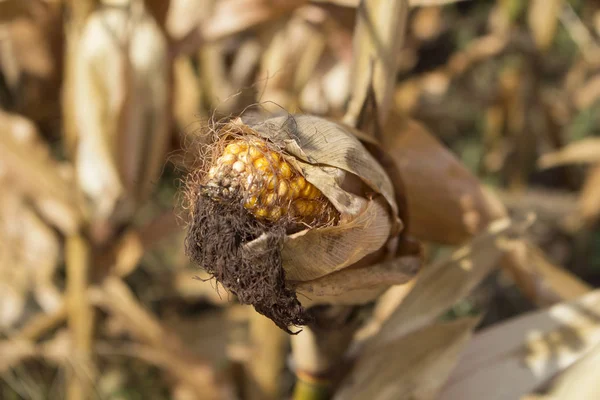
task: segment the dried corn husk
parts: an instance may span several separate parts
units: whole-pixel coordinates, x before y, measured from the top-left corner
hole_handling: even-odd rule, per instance
[[[307,307],[318,304],[359,304],[372,300],[392,284],[408,284],[417,272],[420,262],[417,258],[397,258],[398,244],[397,235],[403,228],[393,184],[381,165],[358,140],[353,130],[335,122],[308,115],[287,116],[252,122],[248,116],[248,126],[240,119],[216,129],[223,135],[242,135],[230,145],[224,145],[225,151],[215,164],[210,164],[206,185],[221,185],[217,182],[238,182],[238,175],[223,175],[223,181],[210,181],[228,170],[219,163],[232,153],[227,153],[232,146],[250,149],[244,140],[256,140],[257,135],[273,147],[268,152],[277,151],[279,155],[269,155],[271,160],[280,157],[320,193],[320,198],[329,203],[338,215],[332,219],[288,231],[281,244],[280,261],[288,287],[296,290],[303,305]],[[203,251],[206,235],[198,230],[198,223],[193,223],[186,239],[190,256],[199,263],[214,263],[205,258]],[[273,236],[266,232],[242,246],[249,254],[270,254],[273,248]],[[240,301],[252,304],[253,292],[244,292],[248,287],[232,289],[243,278],[226,277],[222,271],[207,269],[211,273],[230,281],[222,281],[227,288],[236,292]],[[257,171],[248,176],[251,182],[264,181],[285,175],[281,172],[268,172],[268,168],[263,172]],[[191,179],[192,202],[202,196]],[[240,186],[223,183],[226,193],[236,193]],[[239,153],[240,172],[247,163],[245,153]],[[253,162],[267,162],[265,156],[257,155]],[[232,274],[254,273],[238,268]],[[270,165],[278,171],[283,162]],[[262,193],[258,201],[259,207],[268,207],[262,203]],[[204,215],[202,209],[196,209],[196,215]],[[261,215],[252,214],[255,219]]]
[[[254,127],[262,136],[282,145],[284,150],[296,158],[296,165],[303,173],[307,181],[316,186],[332,203],[341,215],[339,225],[313,229],[307,229],[289,236],[285,242],[282,252],[283,263],[287,279],[295,281],[311,281],[348,267],[382,248],[393,234],[401,229],[392,183],[383,169],[350,131],[342,125],[311,116],[299,115],[290,120],[286,117],[272,118]],[[374,196],[370,199],[344,190],[341,185],[350,176],[357,177],[380,197]],[[313,290],[310,297],[318,294]]]
[[[462,163],[419,123],[407,120],[397,113],[392,113],[384,130],[383,145],[389,152],[401,174],[405,189],[409,213],[410,233],[423,240],[455,245],[461,243],[486,227],[491,220],[504,217],[506,213],[503,206],[483,189],[480,183]]]
[[[123,8],[102,8],[92,13],[86,22],[77,45],[73,89],[75,124],[78,136],[76,163],[78,180],[81,188],[90,200],[93,219],[101,221],[111,219],[118,222],[129,218],[136,206],[145,199],[162,167],[168,139],[168,119],[170,76],[166,40],[160,28],[144,8],[141,0],[130,0],[130,10]],[[117,202],[121,202],[121,206],[115,209]]]
[[[448,323],[436,323],[422,328],[408,335],[399,337],[394,340],[362,354],[336,393],[334,399],[413,399],[417,400],[434,399],[458,360],[461,350],[466,346],[477,323],[478,318],[466,318]]]
[[[518,222],[513,222],[507,219],[492,222],[487,231],[477,236],[469,243],[455,251],[447,257],[430,265],[425,266],[413,288],[389,317],[376,338],[370,346],[377,345],[420,328],[430,323],[452,305],[465,296],[489,274],[502,258],[514,247],[514,243],[508,239],[512,236],[520,236],[531,223],[531,218]]]
[[[498,399],[516,399],[538,388],[554,375],[569,366],[588,353],[600,343],[600,327],[597,316],[600,305],[600,291],[596,290],[573,301],[559,304],[548,309],[527,314],[506,322],[491,327],[477,334],[462,354],[460,361],[443,390],[440,399],[445,400],[456,399],[465,400],[486,398],[491,400]],[[491,384],[496,390],[490,391]]]

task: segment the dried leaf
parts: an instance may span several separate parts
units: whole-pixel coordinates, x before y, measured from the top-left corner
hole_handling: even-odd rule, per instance
[[[400,336],[361,353],[356,363],[333,399],[420,399],[434,399],[458,360],[461,351],[470,339],[472,331],[478,323],[477,318],[466,318],[448,323],[438,323],[427,326],[404,336]]]
[[[49,159],[49,149],[38,138],[36,129],[29,121],[21,117],[0,113],[0,120],[3,124],[0,130],[0,173],[5,174],[9,179],[15,189],[34,201],[37,208],[45,218],[64,233],[70,233],[75,231],[81,219],[81,211],[71,184],[61,177],[56,163]]]
[[[596,290],[574,301],[556,305],[548,309],[527,314],[489,328],[477,334],[462,354],[461,360],[443,389],[439,400],[458,399],[462,400],[479,399],[516,399],[536,389],[554,375],[571,365],[600,343],[600,327],[597,315],[600,311],[600,291]]]
[[[581,163],[595,163],[600,162],[600,139],[596,138],[587,138],[569,144],[563,148],[557,151],[544,154],[538,161],[539,168],[550,168],[568,164]]]
[[[600,214],[600,163],[596,163],[590,170],[585,180],[584,185],[579,195],[578,206],[578,211],[583,221],[590,225],[597,221]]]
[[[9,286],[5,291],[6,296],[18,293],[21,297],[21,301],[16,303],[10,301],[0,302],[4,307],[4,312],[12,309],[14,318],[21,315],[14,306],[21,302],[21,308],[31,290],[37,302],[45,312],[53,312],[59,307],[62,301],[62,295],[54,283],[54,273],[58,265],[60,252],[59,239],[53,230],[44,223],[21,195],[17,192],[7,192],[0,194],[0,255],[0,276],[0,284]],[[2,319],[0,325],[7,327],[6,320]]]
[[[23,340],[2,340],[0,343],[0,373],[4,373],[25,359],[36,356],[38,352],[33,343]]]
[[[517,278],[520,287],[531,301],[542,307],[556,303],[575,299],[591,291],[592,287],[567,270],[550,262],[539,248],[525,240],[514,244],[510,257],[512,262],[503,262],[503,266]]]
[[[354,34],[354,57],[351,76],[351,97],[347,112],[344,118],[345,122],[352,126],[358,126],[363,115],[363,110],[367,105],[369,95],[372,89],[377,109],[377,118],[380,125],[385,123],[392,104],[398,65],[397,55],[404,44],[404,38],[408,13],[408,0],[369,0],[360,2],[357,11],[357,22]]]
[[[484,190],[479,182],[458,159],[424,128],[415,122],[406,120],[394,112],[384,130],[383,147],[394,160],[401,176],[408,204],[409,222],[409,230],[411,234],[422,240],[448,244],[460,244],[484,228],[491,221],[506,215],[504,207]]]
[[[226,37],[242,32],[257,25],[272,21],[289,13],[308,2],[305,0],[281,1],[274,2],[262,0],[221,0],[215,3],[214,11],[190,31],[185,34],[174,44],[174,54],[192,53],[206,43],[215,42]]]
[[[427,325],[456,302],[465,296],[477,285],[495,268],[502,257],[510,248],[510,242],[506,241],[507,236],[521,234],[531,222],[530,220],[513,223],[509,220],[504,219],[492,223],[487,231],[477,236],[468,244],[453,252],[449,257],[423,268],[412,291],[408,294],[383,326],[378,336],[378,345],[384,341],[399,337]]]
[[[198,114],[201,110],[202,102],[200,88],[200,84],[193,67],[190,59],[183,57],[177,57],[173,64],[174,83],[173,92],[173,114],[179,128],[185,132],[192,124],[198,121]]]
[[[530,2],[528,10],[528,21],[529,29],[532,31],[535,42],[539,50],[544,51],[548,50],[552,44],[557,30],[559,20],[559,16],[561,12],[562,0],[534,0]]]
[[[139,304],[130,290],[118,277],[107,278],[101,288],[95,288],[90,291],[90,298],[93,303],[101,307],[120,320],[131,335],[148,345],[129,345],[129,353],[170,371],[174,376],[190,385],[196,392],[197,396],[206,396],[206,398],[231,398],[231,394],[225,395],[228,389],[225,383],[217,383],[215,372],[211,366],[202,360],[186,351],[185,345],[176,334],[159,321]]]
[[[104,9],[96,11],[88,18],[75,54],[74,93],[74,104],[78,139],[77,162],[78,181],[82,190],[91,200],[93,219],[102,221],[110,217],[118,221],[129,218],[135,207],[146,198],[163,166],[165,153],[169,138],[168,122],[169,90],[167,43],[160,29],[154,20],[143,8],[133,6],[130,11],[123,9]],[[118,215],[113,215],[117,201],[123,201],[118,210]]]
[[[597,367],[600,362],[600,345],[596,345],[589,353],[559,376],[552,384],[550,389],[543,398],[547,400],[591,399],[600,398],[600,386],[597,377]]]

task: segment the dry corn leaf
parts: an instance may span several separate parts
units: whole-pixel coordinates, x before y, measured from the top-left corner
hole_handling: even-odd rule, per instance
[[[596,164],[589,170],[582,189],[579,195],[578,206],[578,212],[581,216],[582,220],[588,224],[591,225],[597,221],[600,214],[600,162]]]
[[[76,196],[69,182],[62,177],[57,164],[49,158],[49,149],[39,139],[35,128],[31,122],[21,117],[8,114],[0,113],[0,173],[8,177],[16,190],[24,194],[33,201],[44,218],[66,234],[75,231],[81,219],[81,213]]]
[[[38,353],[38,352],[35,346],[32,342],[24,340],[11,340],[9,339],[0,341],[0,373],[4,373],[6,372],[20,363],[25,359],[35,357]]]
[[[17,1],[2,1],[4,7],[12,5],[19,9],[0,11],[0,21],[6,17],[6,22],[0,29],[7,35],[1,40],[0,51],[1,57],[0,68],[6,76],[13,105],[13,110],[47,126],[56,126],[56,117],[59,113],[61,76],[60,68],[63,48],[62,33],[62,16],[59,4],[54,2],[23,0]]]
[[[511,222],[508,218],[491,223],[487,231],[475,237],[471,242],[455,251],[450,256],[432,264],[423,267],[413,288],[382,327],[376,344],[380,345],[386,340],[391,340],[427,325],[455,303],[464,297],[490,273],[497,265],[503,256],[511,249],[511,245],[507,238],[516,235],[521,235],[532,221]]]
[[[247,361],[245,367],[245,372],[248,379],[244,389],[247,400],[277,400],[282,398],[280,379],[281,372],[285,367],[290,340],[289,336],[275,325],[267,318],[255,312],[251,312],[249,324],[250,348],[250,356]]]
[[[359,3],[357,10],[357,21],[354,36],[353,59],[351,78],[351,98],[344,121],[352,126],[360,126],[362,119],[366,117],[364,113],[365,107],[369,107],[368,102],[372,90],[376,105],[377,119],[381,127],[385,122],[392,105],[398,64],[397,55],[403,46],[408,13],[408,0],[367,0]]]
[[[186,132],[194,123],[198,121],[198,115],[201,111],[202,103],[199,78],[197,77],[192,64],[192,60],[186,57],[179,57],[174,60],[173,67],[174,80],[173,91],[173,114],[178,127],[182,132]]]
[[[398,399],[433,400],[451,372],[479,320],[475,318],[466,318],[447,323],[437,323],[424,327],[405,336],[400,336],[361,353],[351,371],[335,395],[334,399]]]
[[[558,27],[559,17],[562,6],[562,0],[533,0],[529,3],[528,12],[528,24],[536,44],[539,50],[544,51],[548,50],[552,44]]]
[[[289,236],[285,243],[282,253],[282,259],[286,274],[286,279],[300,281],[312,280],[345,268],[357,262],[365,256],[379,250],[387,241],[390,235],[391,227],[389,212],[386,208],[383,201],[371,201],[367,203],[366,209],[355,218],[344,224],[313,230],[305,230]]]
[[[0,318],[0,325],[4,327],[12,325],[20,316],[29,292],[32,292],[39,306],[46,312],[54,312],[62,302],[62,295],[53,282],[55,271],[58,265],[60,251],[58,238],[54,231],[43,222],[20,194],[8,191],[0,194],[0,247],[2,247],[0,262],[0,285],[7,286],[2,292],[4,296],[19,294],[18,298],[13,297],[11,302],[7,299],[0,301],[3,310],[2,315],[6,317],[8,311],[13,317],[10,324],[6,318]],[[7,185],[11,182],[0,179],[2,183]]]
[[[556,378],[548,391],[544,391],[546,395],[540,396],[540,400],[545,400],[596,399],[600,398],[600,386],[597,373],[597,368],[600,363],[600,345],[596,345],[587,355],[570,367]]]
[[[9,22],[13,20],[18,17],[23,17],[28,15],[27,1],[21,0],[0,0],[0,23],[4,23]]]
[[[215,42],[226,37],[234,35],[261,24],[275,20],[291,12],[302,5],[306,4],[308,0],[277,1],[257,0],[220,0],[215,3],[213,12],[201,21],[190,31],[184,34],[174,45],[174,52],[178,54],[195,52],[206,43]]]
[[[568,164],[582,163],[587,164],[600,162],[600,139],[596,138],[586,138],[569,144],[560,150],[542,155],[538,161],[539,168],[550,168]]]
[[[156,22],[144,9],[140,2],[133,2],[130,10],[118,8],[107,8],[96,11],[88,18],[77,45],[73,89],[76,127],[78,137],[76,158],[78,179],[81,189],[90,199],[93,218],[100,221],[112,218],[117,221],[129,218],[137,205],[146,198],[163,166],[165,152],[169,141],[169,70],[166,40]],[[116,211],[116,201],[123,201]]]
[[[176,377],[194,388],[196,395],[202,398],[231,398],[225,395],[227,388],[225,384],[217,384],[215,372],[209,364],[186,351],[185,345],[176,334],[166,327],[138,303],[130,289],[118,278],[107,278],[101,288],[94,288],[90,290],[90,298],[93,303],[101,307],[120,320],[127,331],[135,338],[149,346],[129,345],[131,354],[146,360],[156,365],[167,369]]]
[[[384,129],[383,147],[394,160],[402,178],[408,204],[410,233],[421,240],[431,241],[448,244],[460,244],[485,227],[491,221],[506,215],[504,208],[498,201],[484,191],[479,182],[459,160],[423,127],[415,122],[406,120],[397,113],[393,113]]]
[[[170,5],[167,16],[166,23],[166,29],[171,39],[176,40],[181,40],[187,34],[195,29],[200,22],[207,18],[213,12],[214,6],[214,0],[170,0]]]
[[[589,285],[571,272],[550,262],[539,248],[526,240],[523,240],[518,243],[516,243],[511,254],[514,260],[512,264],[505,262],[502,264],[510,271],[512,266],[517,266],[528,281],[527,286],[531,287],[531,291],[525,294],[540,307],[548,306],[559,302],[572,300],[581,296],[594,289]]]
[[[456,399],[465,400],[486,398],[490,400],[499,399],[516,399],[536,389],[557,373],[571,365],[600,343],[600,326],[598,316],[600,309],[600,290],[596,290],[573,301],[559,304],[548,309],[526,314],[509,321],[492,326],[477,334],[462,354],[461,359],[445,386],[439,399],[444,400]]]
[[[438,6],[456,3],[469,0],[409,0],[409,5],[412,7],[417,7]],[[318,3],[328,3],[346,7],[357,7],[361,0],[312,0],[313,2]]]

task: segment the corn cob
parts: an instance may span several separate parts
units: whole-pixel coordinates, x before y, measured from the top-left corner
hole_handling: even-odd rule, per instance
[[[244,208],[258,219],[276,222],[284,219],[311,224],[324,224],[333,220],[337,213],[329,201],[315,186],[310,183],[283,158],[280,153],[273,149],[262,139],[253,137],[249,138],[238,138],[229,142],[208,172],[205,186],[217,191],[218,197],[227,198],[242,197]]]

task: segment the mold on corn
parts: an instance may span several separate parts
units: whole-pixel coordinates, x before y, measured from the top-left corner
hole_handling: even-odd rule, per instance
[[[310,183],[297,171],[276,151],[270,147],[266,141],[255,137],[242,137],[229,141],[208,172],[206,186],[214,189],[221,197],[229,198],[242,197],[244,206],[255,218],[276,222],[286,218],[292,221],[311,224],[321,224],[329,222],[334,219],[337,213],[329,201],[315,186]]]

